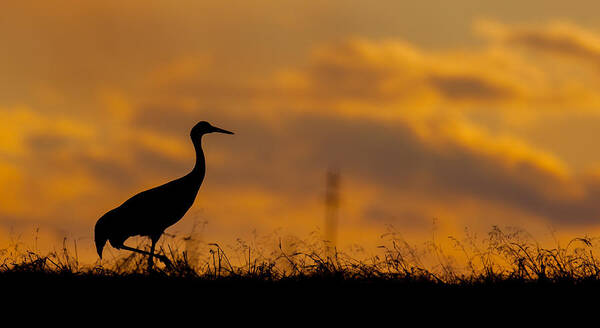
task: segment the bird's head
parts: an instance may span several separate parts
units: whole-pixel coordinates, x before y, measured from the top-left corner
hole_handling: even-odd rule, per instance
[[[204,134],[216,132],[228,134],[233,134],[235,133],[216,127],[212,126],[211,124],[205,121],[202,121],[198,123],[192,128],[190,135],[193,141],[194,140],[199,140]]]

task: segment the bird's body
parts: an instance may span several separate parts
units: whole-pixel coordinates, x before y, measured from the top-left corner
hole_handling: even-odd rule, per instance
[[[193,204],[205,175],[205,160],[201,145],[201,136],[207,133],[218,132],[232,134],[228,131],[213,127],[206,122],[200,122],[192,130],[191,135],[196,153],[196,163],[192,171],[185,176],[162,185],[136,194],[121,205],[108,212],[97,221],[95,228],[95,240],[98,253],[101,258],[103,248],[107,240],[117,249],[125,249],[149,255],[149,263],[152,267],[152,257],[157,256],[167,264],[166,258],[153,253],[155,245],[165,229],[179,221]],[[151,250],[148,252],[125,246],[124,243],[128,238],[137,235],[150,237],[152,243]]]
[[[119,248],[127,238],[138,235],[150,237],[151,239],[160,237],[164,230],[181,219],[193,203],[201,183],[194,181],[187,175],[181,178],[155,188],[137,194],[118,207],[108,212],[98,220],[97,226],[103,226],[108,230],[113,231],[108,238],[113,247]],[[174,197],[170,195],[182,195],[179,197]]]

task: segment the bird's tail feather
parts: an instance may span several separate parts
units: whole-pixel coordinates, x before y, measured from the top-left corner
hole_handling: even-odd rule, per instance
[[[100,258],[101,259],[102,259],[102,255],[103,249],[107,240],[108,239],[100,239],[96,238],[95,241],[97,252]]]
[[[106,229],[103,223],[103,218],[100,218],[96,224],[95,227],[94,235],[95,243],[98,255],[99,255],[100,259],[102,259],[102,252],[108,238]]]

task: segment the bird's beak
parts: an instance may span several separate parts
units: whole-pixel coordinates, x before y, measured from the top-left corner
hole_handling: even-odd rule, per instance
[[[213,126],[213,130],[210,132],[216,132],[228,134],[232,134],[233,135],[234,133],[230,131],[229,131],[219,128]]]

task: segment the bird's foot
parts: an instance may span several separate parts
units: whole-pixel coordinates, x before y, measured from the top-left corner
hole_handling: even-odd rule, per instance
[[[173,267],[172,263],[166,256],[162,255],[155,254],[154,257],[161,261],[166,267],[167,269],[171,269]],[[149,259],[148,264],[148,271],[150,272],[154,272],[154,261],[151,259]]]
[[[172,266],[173,266],[171,261],[165,256],[162,256],[158,257],[161,262],[163,262],[167,268],[172,268]]]

